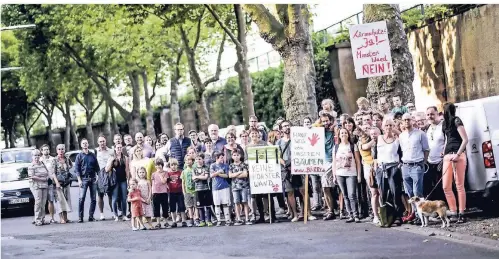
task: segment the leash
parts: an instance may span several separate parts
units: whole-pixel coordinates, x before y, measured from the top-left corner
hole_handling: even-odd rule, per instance
[[[438,185],[441,181],[443,177],[447,172],[447,168],[448,169],[450,165],[448,165],[445,170],[444,170],[442,175],[439,180],[431,191],[425,198],[426,201],[428,198],[437,187]],[[453,168],[453,171],[454,177],[456,176],[455,173],[456,173],[455,168],[455,164],[452,160],[451,163],[451,164]],[[443,159],[442,162],[443,164]],[[428,168],[429,170],[429,165]]]

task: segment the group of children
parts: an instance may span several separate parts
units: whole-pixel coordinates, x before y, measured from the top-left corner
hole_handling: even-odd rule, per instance
[[[140,168],[137,175],[138,179],[133,178],[129,180],[129,189],[128,200],[131,204],[132,230],[139,230],[167,228],[177,228],[177,219],[180,213],[182,227],[195,227],[213,226],[212,219],[212,208],[214,204],[217,226],[222,226],[221,218],[223,213],[226,226],[235,225],[242,225],[241,214],[244,213],[245,219],[244,223],[250,226],[248,201],[250,200],[250,191],[248,175],[248,166],[243,160],[244,155],[241,150],[236,150],[231,153],[233,162],[229,167],[225,162],[224,152],[215,152],[213,156],[214,162],[208,167],[205,163],[205,155],[192,153],[186,156],[183,171],[179,170],[179,162],[171,157],[166,168],[163,159],[159,158],[155,160],[155,171],[151,176],[151,181],[147,180],[145,167]],[[236,205],[235,210],[236,220],[232,223],[229,208],[232,199]],[[167,222],[168,211],[173,221],[172,225]],[[148,229],[143,223],[149,224]],[[156,222],[151,222],[153,217]]]

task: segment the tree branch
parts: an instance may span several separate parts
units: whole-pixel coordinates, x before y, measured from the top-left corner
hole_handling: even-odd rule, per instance
[[[289,24],[288,9],[289,5],[287,4],[276,4],[276,7],[277,13],[281,22],[284,26],[287,26]]]
[[[219,49],[218,55],[217,62],[216,72],[214,76],[208,79],[203,83],[204,87],[208,86],[210,83],[218,81],[221,71],[221,62],[222,54],[224,50],[224,46],[226,38],[227,33],[224,33],[222,39]]]
[[[103,103],[105,98],[101,98],[101,99],[98,104],[94,110],[90,112],[90,118],[92,118],[95,113],[100,107]]]
[[[87,113],[89,112],[85,104],[81,100],[78,96],[79,95],[75,95],[75,98],[78,103],[85,109],[86,113]]]
[[[157,71],[155,75],[155,79],[153,84],[152,93],[150,97],[149,98],[149,102],[151,102],[155,96],[155,92],[159,79],[159,71]]]
[[[197,31],[196,38],[194,44],[192,48],[194,50],[196,49],[200,39],[201,29],[202,19],[204,15],[205,10],[204,8],[198,19],[197,27]]]
[[[267,42],[271,44],[276,49],[280,49],[285,42],[286,38],[285,33],[285,29],[284,25],[277,20],[263,4],[244,4],[243,7],[246,12],[252,17],[252,19],[257,25],[259,29],[261,37]]]
[[[39,113],[38,114],[38,115],[32,123],[28,128],[28,132],[30,131],[35,124],[39,119],[42,114],[41,112]]]
[[[220,26],[231,39],[236,46],[238,48],[243,49],[242,45],[241,44],[237,38],[232,32],[226,25],[224,22],[222,22],[220,17],[216,11],[210,6],[212,5],[205,4],[205,5],[208,10],[212,15],[218,23]]]
[[[44,106],[40,104],[35,100],[33,103],[36,109],[37,109],[46,117],[48,117],[48,115],[44,110]],[[43,108],[40,108],[41,107]]]

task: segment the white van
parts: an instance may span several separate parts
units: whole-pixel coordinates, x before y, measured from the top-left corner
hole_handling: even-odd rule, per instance
[[[456,115],[460,117],[464,124],[469,140],[466,151],[468,161],[466,177],[466,191],[470,197],[480,197],[480,207],[490,210],[499,210],[499,179],[496,160],[499,156],[499,96],[489,97],[455,104],[457,108]]]

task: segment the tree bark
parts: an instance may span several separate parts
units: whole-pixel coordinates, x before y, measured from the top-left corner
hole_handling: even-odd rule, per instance
[[[132,110],[130,113],[129,119],[132,123],[131,126],[132,126],[129,130],[130,134],[133,135],[139,132],[142,132],[143,128],[143,127],[140,115],[140,86],[138,78],[138,73],[136,72],[129,72],[128,75],[131,82],[132,90]]]
[[[90,149],[96,147],[95,142],[92,126],[92,119],[96,111],[97,111],[104,101],[104,98],[101,98],[101,99],[95,108],[94,109],[93,100],[92,88],[88,87],[84,92],[83,95],[84,99],[82,103],[78,96],[75,96],[76,101],[85,109],[86,121],[86,126],[87,138],[89,145]]]
[[[110,102],[106,100],[106,103],[108,107],[110,115],[111,115],[111,125],[113,133],[113,135],[116,134],[120,134],[119,129],[117,124],[113,106]],[[106,90],[109,96],[111,95],[110,92],[110,86],[108,85],[106,85]]]
[[[363,17],[364,23],[369,23],[379,21],[386,20],[390,45],[394,74],[389,76],[372,77],[368,79],[367,93],[367,97],[370,101],[372,106],[375,107],[380,96],[385,96],[389,98],[395,95],[399,95],[404,104],[410,102],[414,103],[414,94],[412,85],[414,78],[414,72],[412,55],[409,50],[407,36],[404,30],[399,5],[381,4],[365,4],[364,7]]]
[[[31,147],[32,144],[30,136],[30,132],[35,123],[38,121],[42,114],[41,111],[30,125],[29,121],[29,117],[30,119],[29,112],[29,106],[28,108],[27,106],[26,111],[23,117],[23,128],[24,126],[27,142],[27,146],[30,147]],[[28,102],[27,105],[29,105]]]
[[[178,95],[177,91],[180,78],[180,64],[181,58],[183,54],[183,49],[178,52],[178,54],[176,60],[172,78],[171,77],[170,102],[170,106],[171,122],[172,128],[176,123],[180,122],[180,109],[178,99]]]
[[[316,74],[314,65],[312,44],[309,25],[310,14],[307,5],[301,4],[277,5],[278,17],[277,19],[263,4],[257,5],[242,5],[246,12],[250,15],[257,25],[260,31],[260,35],[266,42],[270,43],[273,47],[280,55],[283,60],[284,66],[284,82],[282,96],[283,103],[286,113],[286,118],[291,121],[294,125],[299,125],[305,116],[310,116],[314,119],[317,118],[317,107],[315,91],[316,79]]]
[[[7,148],[11,148],[9,146],[9,137],[8,130],[6,129],[4,129],[4,138],[5,146],[6,150]]]
[[[52,118],[55,107],[54,103],[47,102],[49,103],[37,104],[35,101],[35,108],[37,109],[43,114],[47,121],[48,126],[46,128],[46,132],[47,136],[48,144],[51,150],[51,153],[55,153],[55,143],[53,139],[52,124]]]
[[[247,54],[246,27],[246,23],[243,11],[241,5],[237,4],[234,4],[234,12],[237,24],[237,36],[232,33],[231,29],[227,27],[226,23],[220,18],[218,14],[211,6],[206,4],[207,8],[219,24],[229,36],[235,45],[236,49],[237,61],[234,67],[235,70],[238,74],[241,97],[241,102],[243,114],[243,120],[245,125],[249,125],[249,115],[255,115],[254,106],[254,98],[252,90],[252,80],[250,75]]]
[[[9,129],[9,138],[10,146],[11,148],[15,148],[16,147],[16,143],[15,132],[13,125],[11,129]]]
[[[105,110],[104,120],[103,129],[103,133],[106,137],[107,141],[111,142],[113,139],[113,134],[111,128],[109,116],[109,106],[106,105]]]
[[[156,140],[156,135],[154,125],[153,110],[151,104],[151,100],[153,96],[150,99],[148,85],[147,73],[144,71],[142,71],[141,74],[143,85],[144,91],[144,95],[146,107],[146,134],[154,140],[152,141]],[[158,75],[156,73],[156,78],[154,84],[157,84],[157,79]]]

